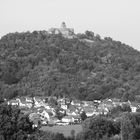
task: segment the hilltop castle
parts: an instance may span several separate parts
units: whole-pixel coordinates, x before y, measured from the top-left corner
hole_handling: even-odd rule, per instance
[[[74,38],[74,29],[72,28],[67,28],[65,22],[62,22],[61,27],[59,28],[52,28],[48,30],[49,33],[54,34],[59,34],[59,33],[63,35],[64,37],[69,38]]]

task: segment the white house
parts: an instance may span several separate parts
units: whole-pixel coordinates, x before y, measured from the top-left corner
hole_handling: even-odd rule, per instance
[[[136,103],[132,103],[130,104],[131,112],[137,112],[137,108],[139,108],[139,107]]]
[[[15,100],[19,102],[19,106],[22,107],[26,107],[31,108],[32,106],[32,102],[28,102],[25,100],[26,101],[22,101],[18,98]]]
[[[62,122],[69,123],[70,123],[74,122],[74,118],[71,116],[66,116],[62,118]]]
[[[28,102],[32,103],[32,98],[30,97],[25,97],[25,101]]]
[[[35,103],[35,107],[37,108],[43,106],[44,106],[44,104],[42,100],[38,98],[34,97],[33,99]]]
[[[25,101],[23,104],[19,98],[15,99],[19,102],[19,106],[26,106],[26,105]]]
[[[75,111],[67,110],[66,109],[66,114],[69,115],[77,116],[78,114],[76,111],[75,109]]]
[[[92,112],[86,112],[87,117],[90,117],[94,115],[96,113]]]
[[[44,110],[41,111],[41,110],[37,113],[40,114],[42,117],[43,115],[44,120],[46,117],[48,121],[50,121],[50,117],[48,113],[49,112],[47,112]]]
[[[61,104],[61,108],[65,110],[69,107],[68,106],[64,104]]]
[[[132,112],[136,112],[137,111],[137,107],[133,106],[131,106],[131,110]]]
[[[44,104],[44,107],[47,109],[51,109],[49,105]]]
[[[71,103],[71,105],[73,105],[80,106],[81,104],[81,102],[77,100],[73,100]]]
[[[129,102],[130,107],[132,112],[137,112],[137,109],[140,108],[140,103],[131,102],[133,103]]]
[[[95,103],[101,103],[101,101],[99,100],[94,100]]]
[[[11,100],[6,103],[9,105],[19,105],[19,101],[15,100]]]

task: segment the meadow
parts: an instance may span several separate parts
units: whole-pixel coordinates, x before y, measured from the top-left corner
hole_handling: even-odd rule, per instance
[[[71,131],[74,130],[75,131],[75,135],[76,135],[80,132],[82,131],[82,126],[80,125],[72,125],[60,126],[56,125],[58,126],[51,126],[53,127],[47,126],[42,126],[41,130],[46,131],[50,131],[54,133],[62,133],[65,135],[63,136],[67,136],[66,137],[71,135]]]

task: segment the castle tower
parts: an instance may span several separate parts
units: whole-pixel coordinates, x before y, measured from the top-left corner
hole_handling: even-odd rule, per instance
[[[62,28],[66,29],[66,25],[65,22],[62,22],[61,27]]]

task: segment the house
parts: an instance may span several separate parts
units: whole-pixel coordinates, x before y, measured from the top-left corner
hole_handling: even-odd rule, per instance
[[[98,109],[98,114],[102,114],[106,115],[109,111],[108,108],[104,107],[103,108],[101,107],[102,108],[98,107],[97,111]]]
[[[41,122],[42,125],[47,125],[48,124],[48,120],[45,118],[43,118]]]
[[[21,104],[18,106],[25,107],[31,108],[32,107],[32,103],[26,102],[27,101],[23,101],[19,103]]]
[[[135,106],[131,106],[131,110],[132,112],[136,112],[137,111],[137,107]]]
[[[54,108],[46,109],[42,106],[43,107],[39,107],[38,110],[45,110],[49,115],[50,116],[55,116],[56,114],[55,109]]]
[[[49,115],[50,116],[55,116],[56,114],[54,109],[53,108],[49,109],[46,109],[46,108],[42,106],[38,108],[37,109],[38,112],[42,112],[44,109]]]
[[[58,123],[59,122],[61,121],[55,117],[50,117],[50,121],[48,123],[52,125],[54,125]]]
[[[71,101],[70,99],[63,97],[65,98],[59,99],[58,104],[59,102],[61,106],[63,104],[64,105],[68,105],[66,106],[70,105]]]
[[[69,115],[78,115],[80,111],[76,106],[72,105],[71,106],[70,104],[69,109],[66,110],[66,114]]]
[[[74,121],[74,117],[72,116],[66,116],[62,118],[62,122],[69,123],[73,123]]]
[[[94,108],[94,102],[90,101],[82,101],[83,107],[86,107],[91,106],[89,107],[93,106]]]
[[[60,113],[65,114],[66,112],[67,111],[61,108],[59,110]]]
[[[122,106],[123,103],[119,101],[114,101],[112,102],[114,107],[118,106]]]
[[[25,98],[21,97],[23,98],[16,98],[16,99],[19,103],[19,107],[24,107],[31,108],[32,106],[32,100],[28,100],[31,98]]]
[[[53,115],[54,117],[56,114],[56,112],[54,108],[51,108],[51,112]]]
[[[80,123],[81,122],[81,118],[80,115],[76,115],[78,116],[73,116],[74,120],[74,123]]]
[[[76,116],[79,114],[76,112],[71,112],[71,115]],[[70,115],[70,114],[69,113],[69,115]]]
[[[9,105],[17,105],[18,106],[19,105],[19,101],[15,100],[11,100],[6,103]]]
[[[70,105],[68,109],[71,111],[76,111],[77,109],[78,108],[74,105]]]
[[[68,106],[64,104],[61,104],[61,108],[65,110],[69,107]]]
[[[43,119],[41,120],[48,119],[46,120],[50,121],[50,117],[48,112],[45,110],[39,110],[38,113],[41,117]]]
[[[45,104],[44,103],[44,107],[47,109],[51,109],[51,107],[49,105]]]
[[[34,100],[30,97],[25,97],[25,101],[28,102],[32,103],[33,101]]]
[[[81,106],[81,104],[82,102],[77,100],[73,100],[71,103],[72,104],[70,105]]]
[[[20,107],[24,107],[31,108],[32,107],[32,103],[31,102],[21,101],[19,104]]]
[[[114,98],[110,100],[112,100],[112,102],[120,102],[120,99]]]
[[[25,104],[22,104],[21,99],[20,98],[16,98],[16,102],[17,100],[19,102],[19,106],[25,106]]]
[[[60,98],[56,101],[61,104],[65,104],[66,102],[65,98]]]
[[[98,109],[103,111],[104,112],[109,112],[111,109],[112,111],[112,109],[114,106],[113,102],[109,99],[107,99],[103,101],[98,105]]]
[[[43,99],[42,101],[39,97],[35,97],[33,98],[35,105],[36,109],[38,107],[44,106],[44,104]]]
[[[86,114],[88,118],[89,117],[90,117],[96,114],[95,108],[88,106],[89,107],[84,107],[83,110]]]
[[[102,102],[99,100],[95,100],[92,102],[97,103],[98,103],[98,104]]]
[[[140,103],[138,103],[132,102],[130,105],[131,111],[133,112],[137,112],[137,109],[140,108]]]
[[[82,101],[82,103],[84,107],[88,106],[88,102],[86,101]]]
[[[90,112],[86,112],[87,117],[91,117],[96,114],[92,111]]]

